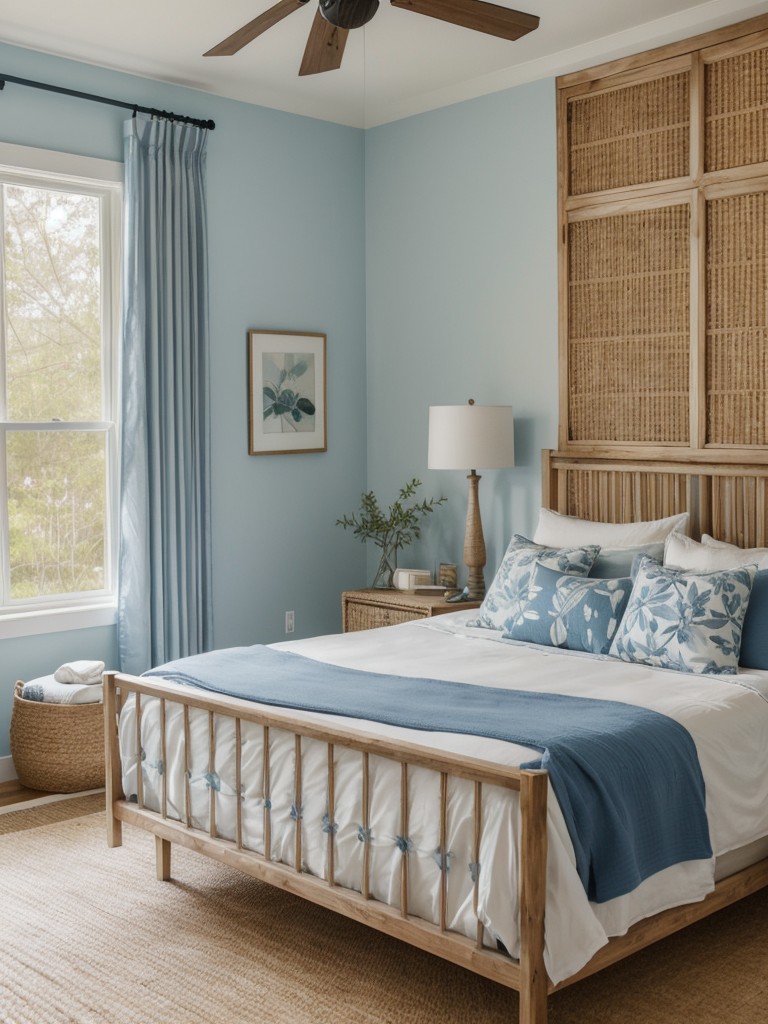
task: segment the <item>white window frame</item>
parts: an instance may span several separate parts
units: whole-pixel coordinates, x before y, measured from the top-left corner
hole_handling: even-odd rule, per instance
[[[4,356],[0,361],[0,520],[0,639],[114,624],[117,611],[117,595],[119,448],[119,419],[120,256],[122,224],[123,163],[13,145],[0,142],[0,175],[4,182],[92,194],[102,198],[101,237],[102,251],[108,253],[107,262],[102,262],[102,330],[111,343],[105,346],[102,373],[105,420],[97,423],[47,422],[21,423],[5,420]],[[96,429],[106,435],[106,470],[107,476],[105,589],[97,592],[23,599],[10,599],[10,568],[7,562],[8,514],[5,434],[21,430],[71,430]],[[4,304],[4,289],[0,289],[0,304]]]

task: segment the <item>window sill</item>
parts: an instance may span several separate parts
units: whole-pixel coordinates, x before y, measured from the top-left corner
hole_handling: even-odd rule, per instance
[[[0,639],[29,636],[88,628],[114,625],[117,620],[117,608],[115,603],[97,605],[65,607],[52,609],[7,613],[0,615]]]

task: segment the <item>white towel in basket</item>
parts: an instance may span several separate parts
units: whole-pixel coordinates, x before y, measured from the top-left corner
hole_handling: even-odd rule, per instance
[[[61,665],[54,674],[55,681],[64,684],[93,684],[101,682],[105,666],[103,661],[78,660]]]
[[[100,702],[103,698],[103,688],[100,682],[95,684],[67,684],[56,681],[54,674],[31,680],[25,683],[21,692],[22,699],[38,702],[62,704],[86,704]]]

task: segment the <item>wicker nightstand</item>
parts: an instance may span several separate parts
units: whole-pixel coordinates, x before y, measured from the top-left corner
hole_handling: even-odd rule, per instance
[[[342,594],[342,620],[344,632],[361,630],[396,624],[464,609],[478,608],[480,603],[467,601],[452,603],[446,602],[442,596],[419,595],[405,591],[368,588],[348,591]]]

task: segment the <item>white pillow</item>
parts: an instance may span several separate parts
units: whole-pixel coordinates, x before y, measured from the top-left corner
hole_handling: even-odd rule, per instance
[[[667,538],[664,554],[664,565],[686,570],[711,572],[737,568],[744,565],[757,564],[759,568],[768,568],[768,549],[743,549],[736,546],[720,542],[710,543],[700,543],[686,536],[674,533]]]
[[[715,549],[725,550],[731,552],[734,556],[740,558],[739,562],[733,564],[748,564],[757,563],[760,568],[768,568],[768,548],[764,547],[748,548],[742,548],[736,545],[721,541],[714,538],[707,534],[703,534],[702,539],[703,545]]]
[[[689,518],[688,512],[656,520],[623,524],[595,522],[561,514],[541,507],[537,528],[533,537],[534,543],[555,547],[569,547],[587,544],[597,544],[607,547],[628,547],[663,541],[673,532],[687,533]]]

